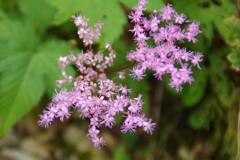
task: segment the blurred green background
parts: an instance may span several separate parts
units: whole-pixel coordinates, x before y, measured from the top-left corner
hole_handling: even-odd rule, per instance
[[[77,53],[83,48],[82,43],[78,38],[75,28],[70,17],[75,14],[81,14],[90,19],[90,25],[100,21],[104,23],[101,39],[96,43],[95,48],[102,48],[105,43],[112,43],[117,55],[113,68],[120,67],[129,63],[125,59],[127,52],[134,48],[132,34],[128,31],[132,26],[127,19],[127,15],[133,6],[137,4],[137,0],[0,0],[0,137],[0,160],[75,160],[82,159],[147,160],[161,159],[166,160],[227,160],[238,159],[237,155],[240,151],[240,137],[238,120],[240,103],[240,22],[237,7],[233,0],[149,0],[146,12],[149,13],[154,9],[158,10],[170,2],[178,12],[186,14],[190,20],[200,21],[202,33],[198,37],[199,42],[195,44],[180,44],[191,50],[203,52],[204,60],[201,64],[201,70],[194,70],[195,82],[191,85],[185,85],[182,92],[178,93],[169,88],[167,77],[162,81],[154,80],[151,71],[143,81],[129,80],[117,81],[126,85],[133,90],[133,94],[143,93],[144,109],[148,117],[152,117],[158,125],[153,135],[148,135],[140,130],[135,134],[123,134],[119,132],[120,118],[113,130],[103,129],[102,134],[108,144],[101,150],[94,149],[86,136],[88,120],[81,120],[77,113],[62,123],[56,121],[47,129],[42,128],[37,125],[39,115],[51,100],[55,89],[55,81],[61,77],[57,62],[59,56],[67,55],[71,49]],[[69,68],[70,73],[74,74],[74,68]]]

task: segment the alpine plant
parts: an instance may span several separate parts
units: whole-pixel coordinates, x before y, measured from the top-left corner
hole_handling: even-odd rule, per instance
[[[92,29],[88,25],[88,19],[82,16],[73,16],[73,22],[78,29],[77,33],[79,38],[83,40],[83,44],[89,49],[76,55],[72,51],[68,56],[59,58],[58,62],[62,73],[63,79],[56,81],[56,85],[61,90],[54,95],[52,101],[40,116],[39,125],[48,128],[55,119],[62,121],[71,116],[73,110],[77,110],[83,119],[89,119],[88,137],[92,140],[94,147],[101,148],[105,143],[104,139],[100,136],[100,128],[105,127],[112,128],[115,123],[115,116],[121,114],[124,119],[121,125],[121,132],[135,132],[137,128],[141,128],[146,132],[152,134],[156,124],[152,120],[146,117],[142,110],[143,103],[141,94],[134,98],[130,98],[131,89],[116,83],[107,77],[107,68],[113,65],[116,54],[111,44],[106,44],[104,49],[97,52],[93,51],[92,46],[93,42],[101,36],[100,31],[103,25],[102,23],[96,23]],[[131,76],[139,80],[143,78],[146,70],[150,69],[154,71],[154,76],[160,81],[163,75],[170,74],[170,86],[174,88],[179,92],[182,88],[182,84],[187,83],[191,83],[193,80],[191,68],[193,66],[200,68],[199,64],[202,60],[202,54],[198,52],[189,51],[185,48],[177,46],[177,42],[182,42],[187,41],[195,43],[197,42],[196,36],[200,33],[199,27],[199,23],[189,21],[184,14],[179,15],[170,4],[159,11],[154,10],[148,19],[144,14],[145,7],[147,0],[139,0],[138,5],[134,7],[132,12],[129,14],[129,18],[134,25],[134,28],[130,30],[134,35],[134,39],[137,44],[137,49],[127,54],[127,60],[136,62],[136,66],[133,67]],[[79,74],[75,79],[64,70],[69,64],[74,64]],[[70,91],[63,87],[65,83],[73,83],[73,87]],[[124,72],[119,72],[119,79],[125,79]],[[154,45],[150,46],[148,42],[153,41]],[[108,56],[105,55],[108,51]]]

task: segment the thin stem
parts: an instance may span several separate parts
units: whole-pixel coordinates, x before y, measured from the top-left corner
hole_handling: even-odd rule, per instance
[[[127,65],[116,69],[110,70],[106,70],[104,71],[106,74],[118,72],[124,70],[133,66],[138,62],[135,61]]]
[[[90,43],[89,48],[89,49],[92,53],[92,45]]]

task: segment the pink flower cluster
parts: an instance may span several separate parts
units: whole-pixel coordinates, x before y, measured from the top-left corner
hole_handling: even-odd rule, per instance
[[[100,31],[101,29],[103,24],[101,23],[96,23],[96,26],[95,24],[94,29],[89,28],[88,25],[88,19],[87,19],[82,16],[74,16],[72,17],[74,22],[74,23],[78,28],[79,26],[79,29],[77,33],[78,34],[80,39],[83,39],[83,42],[85,46],[88,46],[93,44],[93,40],[96,39],[97,39],[101,36]]]
[[[102,27],[102,23],[98,23],[92,28],[88,28],[88,20],[82,16],[73,16],[74,23],[78,29],[79,38],[83,40],[84,45],[89,48],[86,52],[82,52],[76,55],[71,52],[68,56],[59,58],[59,65],[62,72],[63,79],[56,81],[56,85],[61,88],[59,92],[54,95],[52,101],[40,116],[39,125],[47,127],[56,119],[63,120],[70,117],[74,109],[78,110],[82,118],[86,118],[90,120],[88,132],[88,136],[92,141],[95,148],[100,148],[105,142],[100,136],[100,128],[105,127],[112,128],[115,123],[115,116],[120,114],[125,118],[121,126],[122,133],[129,132],[135,132],[137,128],[141,127],[145,131],[151,134],[156,124],[150,119],[146,118],[142,110],[143,101],[140,95],[134,98],[129,97],[131,90],[124,86],[116,84],[113,80],[109,79],[106,74],[106,69],[113,64],[114,59],[116,56],[115,52],[110,44],[105,44],[105,49],[94,53],[92,49],[93,40],[100,38],[100,31]],[[127,59],[136,61],[137,65],[132,69],[132,77],[141,80],[146,70],[149,69],[155,71],[154,76],[161,81],[163,75],[170,74],[170,86],[174,88],[179,92],[182,88],[182,84],[186,83],[190,83],[194,80],[192,76],[191,66],[197,66],[200,70],[199,62],[201,62],[203,55],[198,52],[189,51],[185,48],[177,46],[176,43],[182,42],[186,41],[196,43],[197,41],[196,37],[200,32],[198,23],[188,21],[183,14],[179,15],[169,4],[159,12],[155,10],[148,20],[144,15],[143,11],[145,10],[146,0],[139,0],[138,5],[132,9],[134,10],[129,16],[130,20],[135,24],[133,29],[130,31],[134,33],[134,39],[137,44],[137,49],[128,53]],[[75,65],[80,74],[75,78],[68,75],[65,69],[70,63]],[[63,87],[65,83],[73,83],[73,87],[70,91]],[[119,72],[119,78],[124,80],[125,76],[124,72]],[[150,41],[155,44],[150,46]],[[108,56],[105,55],[108,51]]]
[[[163,75],[167,74],[171,74],[170,82],[170,86],[178,91],[182,90],[182,84],[186,83],[190,83],[194,80],[192,76],[191,66],[197,66],[200,70],[199,62],[201,62],[203,55],[199,52],[187,51],[187,48],[182,48],[176,45],[176,43],[186,41],[196,43],[197,41],[196,36],[200,33],[199,26],[198,22],[190,22],[183,14],[179,15],[172,7],[171,5],[168,5],[159,12],[155,10],[150,16],[150,18],[146,18],[143,12],[145,10],[146,0],[139,0],[138,5],[132,9],[135,10],[128,15],[132,23],[134,23],[134,28],[130,31],[134,33],[134,39],[137,44],[137,49],[129,53],[127,57],[128,60],[134,60],[138,62],[138,65],[133,68],[131,76],[141,81],[147,68],[155,71],[154,76],[159,80],[161,80]],[[154,42],[154,46],[150,46],[148,42]]]
[[[92,140],[94,147],[99,148],[104,144],[104,140],[99,136],[100,132],[100,128],[104,126],[110,128],[114,126],[115,121],[114,117],[118,114],[122,114],[125,119],[121,127],[121,132],[134,132],[138,127],[142,127],[144,131],[151,134],[155,126],[151,119],[147,119],[142,112],[142,107],[143,103],[141,99],[141,95],[135,98],[131,98],[127,95],[132,91],[124,86],[115,84],[112,80],[108,79],[104,71],[107,67],[111,66],[116,55],[110,44],[106,44],[105,49],[96,53],[92,51],[91,47],[85,53],[81,53],[76,56],[72,53],[68,56],[59,58],[59,65],[62,71],[63,79],[56,82],[56,85],[61,88],[61,91],[55,94],[52,101],[42,115],[40,115],[39,125],[47,127],[56,119],[60,119],[62,122],[65,118],[69,118],[72,112],[71,111],[75,109],[79,111],[81,118],[88,118],[90,121],[88,133],[88,137]],[[98,26],[94,32],[87,27],[87,22],[80,16],[76,17],[73,17],[75,25],[80,27],[78,33],[80,38],[82,38],[86,46],[91,46],[91,40],[98,37],[95,34],[99,36]],[[68,76],[65,69],[68,64],[73,63],[77,68],[80,74],[75,78]],[[74,84],[73,88],[69,91],[63,87],[63,84],[72,82]],[[124,78],[124,74],[120,72],[119,78]],[[109,52],[109,56],[104,56],[104,52]]]

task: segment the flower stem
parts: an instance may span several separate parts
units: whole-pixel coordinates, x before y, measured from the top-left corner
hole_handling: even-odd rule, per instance
[[[110,70],[105,70],[104,72],[107,74],[118,72],[129,68],[133,66],[137,63],[137,61],[133,61],[133,62],[127,65],[116,69]]]

